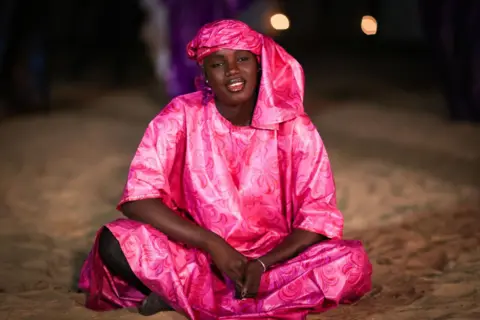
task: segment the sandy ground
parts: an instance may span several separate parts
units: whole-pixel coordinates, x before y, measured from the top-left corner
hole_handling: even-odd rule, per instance
[[[346,237],[363,239],[374,265],[374,290],[354,306],[342,307],[310,319],[396,319],[480,319],[480,234],[478,197],[480,192],[480,127],[445,123],[441,118],[414,106],[427,101],[436,105],[438,97],[413,95],[406,92],[389,92],[375,101],[350,100],[327,103],[309,99],[309,110],[327,144],[336,176],[339,202],[346,219]],[[74,89],[64,88],[55,94],[57,100],[78,95],[78,104],[85,107],[72,110],[59,110],[49,117],[33,116],[0,123],[0,257],[0,320],[53,319],[81,320],[86,319],[141,319],[140,315],[127,311],[94,313],[81,307],[83,297],[74,291],[77,273],[92,243],[94,233],[105,222],[117,217],[114,207],[123,186],[128,164],[147,123],[160,108],[142,89],[118,92],[93,89]],[[150,319],[182,319],[174,313],[164,313]]]

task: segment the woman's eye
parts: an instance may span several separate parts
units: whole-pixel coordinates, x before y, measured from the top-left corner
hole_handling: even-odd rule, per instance
[[[210,66],[213,68],[221,67],[223,64],[224,63],[214,63]]]
[[[248,61],[249,59],[249,57],[242,57],[238,58],[238,61],[243,62],[244,61]]]

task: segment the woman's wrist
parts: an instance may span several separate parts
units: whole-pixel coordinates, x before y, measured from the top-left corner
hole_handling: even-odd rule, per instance
[[[265,264],[261,258],[258,258],[254,260],[261,265],[264,273],[265,272],[266,272],[268,268],[266,264]]]
[[[262,266],[266,270],[268,270],[272,265],[276,264],[274,255],[268,254],[265,255],[256,259]]]

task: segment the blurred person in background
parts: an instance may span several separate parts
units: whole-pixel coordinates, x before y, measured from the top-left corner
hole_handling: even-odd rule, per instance
[[[441,76],[443,90],[446,100],[451,120],[480,123],[480,1],[472,0],[420,0],[420,10],[425,32]]]
[[[155,71],[155,75],[158,80],[164,83],[170,71],[169,65],[170,63],[170,53],[168,27],[168,9],[163,0],[141,0],[141,7],[146,13],[142,29],[141,37],[147,48],[150,58],[153,63]]]
[[[155,67],[155,73],[158,80],[165,84],[167,93],[170,98],[195,91],[195,79],[200,73],[198,66],[184,55],[184,48],[200,27],[209,22],[216,20],[228,18],[239,18],[253,26],[258,31],[268,33],[265,24],[268,13],[272,13],[277,6],[277,0],[181,0],[143,0],[142,5],[148,15],[143,28],[142,37],[148,46],[151,58]]]
[[[50,91],[47,59],[48,55],[47,46],[49,1],[23,0],[0,0],[0,54],[1,94],[3,98],[3,114],[9,115],[32,111],[47,111],[49,106],[49,95]]]

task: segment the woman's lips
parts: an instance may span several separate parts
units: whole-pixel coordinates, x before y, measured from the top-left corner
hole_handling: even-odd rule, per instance
[[[236,79],[229,81],[229,82],[226,87],[227,87],[227,90],[233,93],[237,93],[241,91],[245,88],[245,80],[241,79]]]

